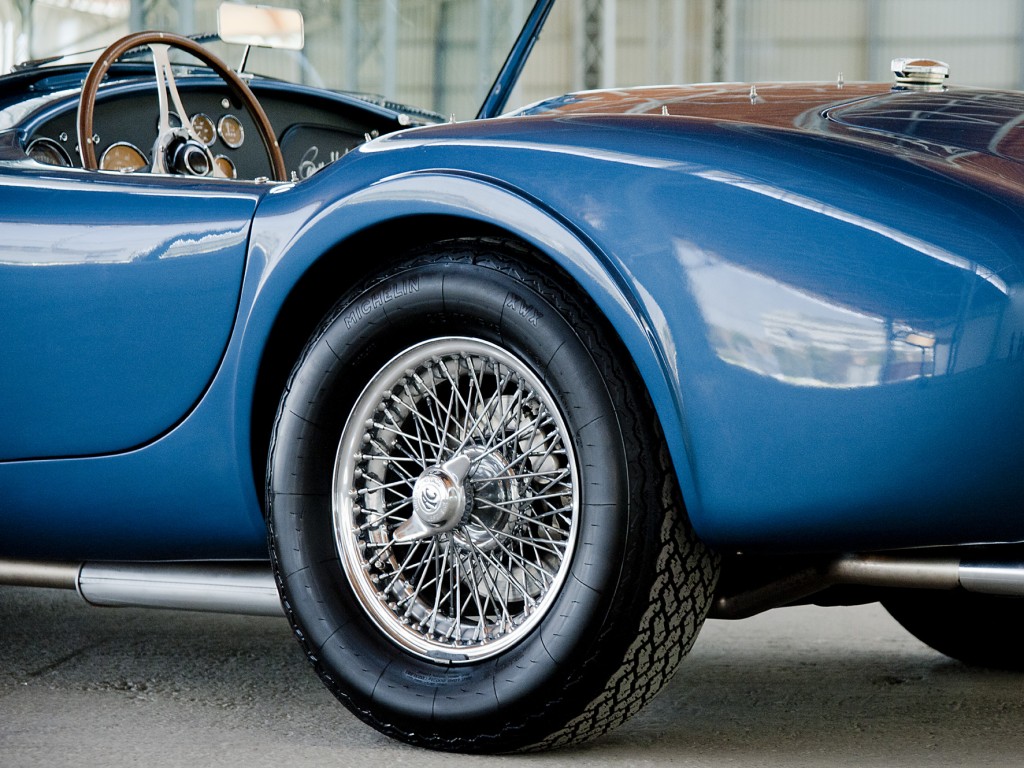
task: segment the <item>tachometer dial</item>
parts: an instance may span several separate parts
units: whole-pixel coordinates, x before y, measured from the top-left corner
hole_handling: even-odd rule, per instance
[[[238,148],[244,143],[244,130],[242,125],[238,118],[229,114],[222,116],[218,123],[218,132],[225,145],[231,148]]]
[[[130,143],[124,142],[114,143],[104,151],[98,164],[101,170],[125,172],[132,172],[144,168],[147,164],[146,158],[140,150]]]
[[[217,132],[213,120],[205,114],[198,113],[191,118],[191,128],[199,140],[203,143],[208,146],[212,145],[216,140]]]

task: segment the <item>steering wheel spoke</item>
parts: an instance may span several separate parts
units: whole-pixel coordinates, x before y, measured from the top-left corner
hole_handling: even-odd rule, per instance
[[[152,149],[152,173],[185,173],[191,175],[207,175],[215,166],[209,152],[205,148],[189,122],[183,120],[182,126],[172,126],[170,119],[170,102],[173,102],[177,114],[183,117],[188,115],[178,91],[169,57],[170,46],[165,43],[150,43],[149,47],[152,53],[156,80],[159,113],[158,122],[158,133]]]
[[[287,175],[282,154],[274,131],[264,110],[246,83],[222,61],[197,43],[185,37],[161,32],[139,32],[125,36],[106,49],[92,66],[84,84],[80,98],[77,124],[79,149],[83,167],[90,170],[98,169],[94,136],[94,114],[99,85],[110,68],[126,51],[148,45],[153,55],[159,113],[157,137],[153,145],[151,168],[152,173],[169,173],[226,178],[219,169],[211,152],[192,128],[178,90],[169,55],[170,48],[184,50],[210,67],[224,82],[254,120],[271,165],[273,179],[286,182]],[[182,120],[182,127],[171,126],[170,111],[172,103]]]

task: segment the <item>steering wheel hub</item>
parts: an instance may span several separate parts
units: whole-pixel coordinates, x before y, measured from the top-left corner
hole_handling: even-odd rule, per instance
[[[207,148],[194,140],[188,140],[174,146],[171,155],[171,168],[176,173],[197,176],[208,176],[213,168],[213,160]]]

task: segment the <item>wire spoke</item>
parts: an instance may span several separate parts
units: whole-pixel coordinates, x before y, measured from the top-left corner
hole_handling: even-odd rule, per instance
[[[356,597],[385,634],[427,658],[486,658],[513,642],[549,608],[566,577],[579,513],[577,469],[569,441],[569,432],[543,382],[521,360],[497,346],[477,339],[441,338],[411,347],[382,368],[357,401],[344,434],[336,471],[345,473],[336,499],[335,526],[347,575],[361,585]],[[424,513],[414,500],[427,471],[442,474],[460,465],[455,483],[467,507],[439,524],[436,534],[426,523],[409,520]],[[446,463],[461,456],[463,464]]]

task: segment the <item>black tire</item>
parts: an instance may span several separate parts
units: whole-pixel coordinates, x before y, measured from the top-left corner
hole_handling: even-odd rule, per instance
[[[604,733],[638,711],[666,682],[699,633],[717,577],[719,561],[692,533],[652,408],[632,366],[614,347],[597,311],[527,262],[529,255],[498,241],[453,241],[421,253],[344,297],[323,322],[295,366],[279,409],[271,446],[268,495],[271,554],[286,613],[311,662],[327,687],[360,718],[388,735],[429,748],[467,752],[497,752],[565,746]],[[444,506],[433,506],[439,488]]]
[[[882,604],[895,620],[919,640],[942,654],[974,666],[1011,670],[1024,670],[1024,655],[1021,644],[1024,637],[1021,627],[1024,616],[1024,599],[968,592],[960,589],[951,591],[929,592],[918,590],[902,591],[883,600]]]

